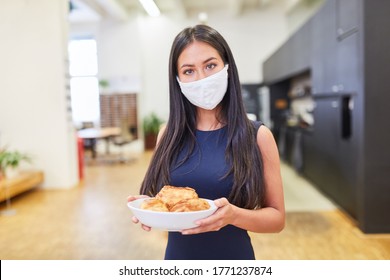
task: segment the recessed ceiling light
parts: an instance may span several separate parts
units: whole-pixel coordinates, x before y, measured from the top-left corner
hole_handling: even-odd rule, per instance
[[[159,9],[153,0],[139,0],[139,1],[145,10],[148,14],[149,16],[156,17],[160,15],[160,11]]]

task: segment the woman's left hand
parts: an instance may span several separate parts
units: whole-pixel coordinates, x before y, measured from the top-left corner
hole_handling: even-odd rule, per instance
[[[236,206],[230,204],[226,198],[221,198],[213,201],[218,208],[216,212],[212,215],[204,219],[199,220],[196,222],[199,226],[195,228],[184,230],[181,233],[185,235],[203,233],[201,232],[218,231],[223,227],[233,222],[235,215]]]

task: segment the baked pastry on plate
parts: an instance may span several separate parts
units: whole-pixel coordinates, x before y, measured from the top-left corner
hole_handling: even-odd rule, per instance
[[[155,198],[144,200],[140,207],[141,209],[154,211],[163,212],[169,212],[169,210],[165,203],[160,200]]]
[[[198,196],[196,192],[193,188],[187,187],[176,187],[168,185],[165,185],[156,196],[156,198],[162,201],[167,205],[168,209],[172,207],[177,203],[182,200],[198,198]]]
[[[180,201],[174,205],[170,208],[170,212],[182,212],[199,211],[209,209],[210,207],[209,203],[205,200],[200,198],[191,198],[193,199],[188,199]]]

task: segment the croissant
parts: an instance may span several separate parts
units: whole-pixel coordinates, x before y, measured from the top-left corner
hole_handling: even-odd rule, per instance
[[[141,205],[141,209],[149,210],[153,211],[164,212],[169,212],[169,210],[165,203],[160,200],[155,198],[151,198],[144,201],[143,202]]]
[[[210,206],[206,200],[199,198],[195,198],[193,199],[189,199],[180,201],[174,205],[168,210],[171,212],[181,212],[198,211],[205,210],[209,208]]]
[[[207,201],[198,197],[198,195],[194,189],[189,187],[178,187],[167,185],[166,184],[154,198],[144,201],[141,205],[141,209],[164,212],[187,212],[205,210],[211,208]]]
[[[168,185],[165,185],[159,192],[156,196],[156,198],[162,201],[170,208],[177,203],[182,200],[189,199],[198,198],[198,196],[196,192],[193,188],[187,187],[176,187]]]

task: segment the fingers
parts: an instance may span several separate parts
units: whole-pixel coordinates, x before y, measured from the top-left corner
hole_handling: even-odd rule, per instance
[[[147,225],[142,225],[143,230],[147,231],[151,231],[151,227],[145,226]]]
[[[214,204],[219,208],[225,206],[229,204],[229,201],[225,198],[223,198],[225,197],[214,200]]]
[[[141,228],[146,231],[151,231],[151,227],[141,224]],[[139,221],[134,215],[132,218],[132,222],[136,224],[140,222]]]
[[[145,195],[131,195],[127,197],[127,201],[129,202],[142,198],[146,198],[149,196]],[[145,225],[141,224],[142,229],[146,231],[150,231],[151,229],[152,228]],[[136,224],[140,222],[139,221],[134,215],[131,219],[132,219],[132,222]]]
[[[146,195],[131,195],[127,197],[127,201],[129,202],[133,201],[137,199],[149,197]]]
[[[218,225],[219,221],[218,223],[208,224],[202,224],[202,225],[195,228],[184,230],[180,232],[184,235],[197,234],[205,232],[215,231],[219,231],[224,225],[220,223],[219,227]]]
[[[137,199],[137,198],[138,197],[134,196],[131,195],[127,197],[127,201],[129,202],[133,201]]]
[[[132,218],[132,222],[134,223],[138,223],[139,221],[134,215]]]
[[[212,215],[206,218],[199,220],[195,222],[198,226],[198,227],[182,231],[182,234],[186,235],[187,234],[196,234],[204,232],[213,231],[217,231],[228,224],[229,218],[230,205],[229,201],[225,198],[220,198],[213,201],[218,208],[216,212]]]
[[[223,218],[223,213],[220,212],[222,211],[217,210],[214,214],[204,219],[199,220],[195,222],[195,223],[199,226],[194,228],[182,231],[182,234],[186,235],[187,234],[196,234],[204,232],[212,231],[216,231],[220,230],[223,226],[225,226]]]

